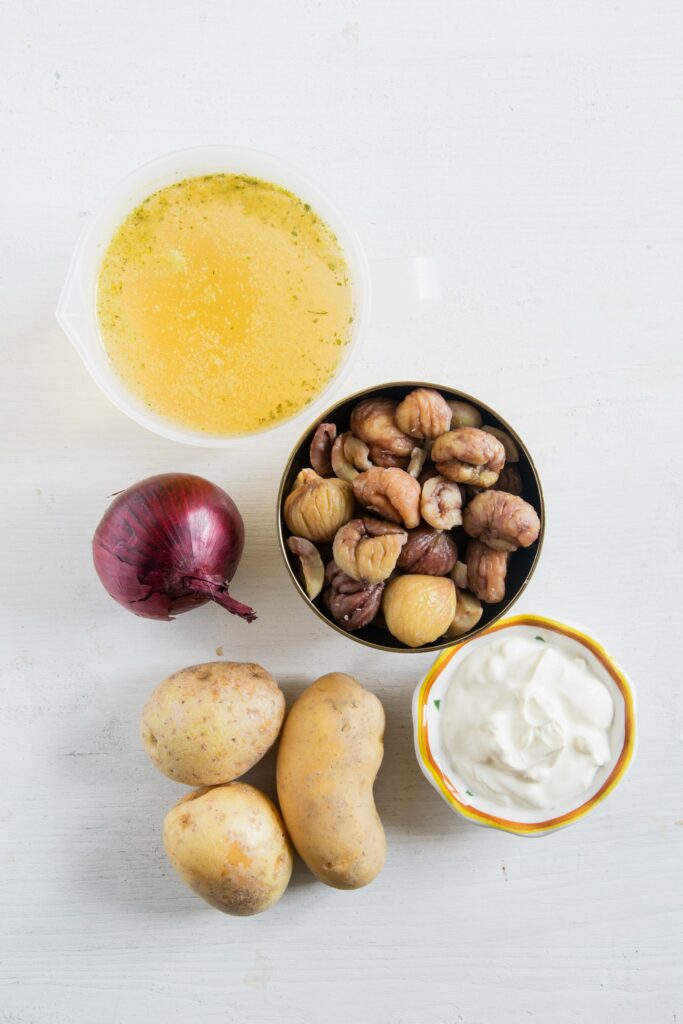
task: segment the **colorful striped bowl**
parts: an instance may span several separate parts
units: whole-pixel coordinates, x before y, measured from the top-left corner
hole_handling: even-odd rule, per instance
[[[611,793],[626,774],[636,751],[636,724],[635,691],[631,680],[597,640],[580,628],[536,615],[520,615],[499,621],[474,638],[462,642],[442,652],[414,691],[413,714],[415,748],[420,767],[428,780],[452,808],[473,823],[528,837],[545,835],[580,820]],[[597,773],[592,787],[570,805],[554,808],[550,817],[548,811],[516,811],[514,818],[503,817],[501,808],[487,799],[474,796],[456,776],[441,742],[440,706],[447,689],[449,674],[444,669],[479,645],[486,644],[490,635],[513,629],[547,641],[551,640],[585,658],[610,690],[615,703],[615,716],[612,732],[613,759]]]

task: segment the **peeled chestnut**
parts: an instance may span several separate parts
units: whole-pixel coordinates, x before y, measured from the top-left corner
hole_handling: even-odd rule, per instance
[[[387,579],[394,570],[400,552],[407,539],[407,533],[397,524],[368,517],[353,519],[340,528],[335,536],[333,544],[333,556],[336,563],[348,576],[367,584],[377,583]]]
[[[450,429],[452,414],[447,402],[439,392],[431,388],[421,387],[410,392],[399,404],[396,409],[395,416],[396,423],[401,431],[409,436],[424,439],[434,439]]]
[[[369,459],[369,450],[366,444],[347,431],[336,438],[331,450],[331,466],[334,473],[337,477],[351,483],[360,471],[372,468],[372,464]]]
[[[461,561],[457,561],[450,574],[456,586],[456,590],[460,590],[467,589],[468,585],[467,570],[467,564]]]
[[[380,608],[385,583],[366,584],[349,576],[332,561],[328,565],[325,571],[325,585],[322,595],[322,599],[336,623],[350,632],[360,629],[372,622]]]
[[[506,463],[499,475],[498,479],[495,485],[495,490],[502,491],[521,497],[523,496],[523,481],[519,470],[516,465]]]
[[[411,648],[416,648],[432,642],[443,635],[454,618],[456,609],[456,596],[454,582],[447,577],[424,575],[403,575],[394,578],[386,585],[382,601],[382,608],[388,629],[394,637]]]
[[[517,463],[520,459],[520,453],[517,444],[507,432],[499,428],[485,424],[481,429],[495,437],[500,441],[504,448],[506,461],[508,463]]]
[[[398,455],[381,447],[379,444],[369,444],[369,455],[372,465],[381,468],[397,468],[407,470],[410,463],[411,456]]]
[[[461,636],[473,629],[481,619],[483,612],[483,608],[480,599],[467,590],[461,589],[456,586],[456,610],[454,618],[446,631],[445,635],[449,638]]]
[[[421,526],[408,532],[408,538],[398,557],[397,567],[407,573],[441,576],[449,574],[457,562],[457,546],[448,532],[437,530],[427,526]]]
[[[377,460],[372,455],[373,447],[377,452],[382,451],[394,456],[409,457],[414,445],[414,440],[403,432],[398,426],[395,419],[397,403],[391,399],[379,398],[366,398],[355,407],[351,415],[350,424],[352,433],[371,447],[371,460],[377,464]]]
[[[490,490],[477,495],[466,507],[463,516],[463,526],[469,535],[482,541],[492,549],[509,552],[521,547],[527,547],[537,540],[540,530],[540,521],[536,510],[527,502],[516,495],[502,491]]]
[[[482,424],[482,417],[477,408],[470,403],[458,400],[447,400],[452,416],[450,429],[456,429],[460,427],[474,427],[479,428]]]
[[[322,477],[330,477],[333,471],[331,460],[332,449],[337,433],[337,429],[334,423],[320,423],[316,429],[310,444],[309,455],[312,468]]]
[[[288,549],[299,559],[300,571],[307,595],[312,601],[316,598],[322,589],[324,578],[324,568],[321,556],[316,547],[309,541],[301,537],[291,536],[286,541]]]
[[[509,557],[509,552],[494,550],[477,540],[471,540],[468,545],[466,555],[469,589],[482,601],[488,603],[497,603],[505,597],[506,580]]]
[[[359,474],[353,481],[353,491],[359,504],[385,518],[411,528],[418,526],[420,519],[419,509],[421,489],[417,480],[402,469],[375,467]]]
[[[462,524],[462,512],[463,496],[459,485],[437,474],[424,481],[422,488],[420,504],[420,511],[423,519],[430,525],[437,529],[450,529]]]
[[[352,517],[355,504],[351,484],[333,477],[323,478],[311,469],[303,469],[296,478],[292,490],[285,500],[283,509],[286,525],[293,534],[315,543],[331,543],[339,528]]]
[[[432,458],[440,474],[453,481],[487,488],[494,485],[505,463],[505,450],[503,444],[497,438],[481,429],[473,427],[461,427],[441,435],[434,443],[432,450]]]

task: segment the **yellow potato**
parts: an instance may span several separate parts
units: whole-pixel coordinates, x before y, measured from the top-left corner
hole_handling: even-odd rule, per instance
[[[284,718],[285,699],[276,682],[268,672],[256,664],[224,662],[214,662],[183,669],[162,682],[151,695],[142,713],[141,738],[146,751],[159,770],[176,781],[189,785],[215,785],[231,781],[243,774],[261,759],[277,738]]]
[[[287,887],[292,872],[292,850],[279,812],[270,800],[259,790],[245,783],[233,782],[222,786],[201,789],[187,795],[167,813],[164,823],[164,843],[169,860],[183,881],[212,906],[226,913],[239,916],[249,916],[266,910],[278,901]]]
[[[338,672],[321,677],[299,696],[290,711],[283,730],[277,760],[277,789],[282,813],[293,843],[304,861],[320,881],[339,889],[355,889],[371,883],[383,866],[386,852],[386,838],[373,800],[373,785],[383,757],[384,711],[378,698],[361,686],[353,677]]]

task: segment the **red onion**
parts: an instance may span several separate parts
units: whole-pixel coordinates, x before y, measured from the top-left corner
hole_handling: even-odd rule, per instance
[[[97,528],[93,540],[93,557],[96,570],[105,588],[112,597],[137,615],[164,620],[212,600],[231,612],[249,621],[257,618],[252,609],[232,598],[228,592],[228,585],[238,567],[244,544],[244,526],[237,507],[227,493],[203,478],[194,475],[169,473],[148,478],[120,493],[111,504]]]

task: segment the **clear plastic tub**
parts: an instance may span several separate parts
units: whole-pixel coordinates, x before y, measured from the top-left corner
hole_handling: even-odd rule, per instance
[[[297,171],[277,158],[255,150],[231,146],[212,145],[173,152],[147,163],[122,180],[86,224],[78,241],[56,312],[58,321],[76,349],[94,380],[115,405],[133,420],[155,433],[178,442],[207,447],[230,447],[237,443],[241,446],[285,424],[308,421],[330,400],[330,393],[340,386],[349,369],[355,348],[368,317],[370,302],[370,278],[366,256],[357,236],[327,197]],[[180,426],[156,414],[128,390],[111,365],[100,334],[96,306],[97,281],[101,262],[113,234],[131,210],[153,192],[183,179],[213,173],[243,173],[279,184],[305,200],[328,224],[335,233],[347,259],[354,303],[354,321],[345,356],[334,377],[312,402],[291,417],[256,433],[241,435],[213,435]]]

